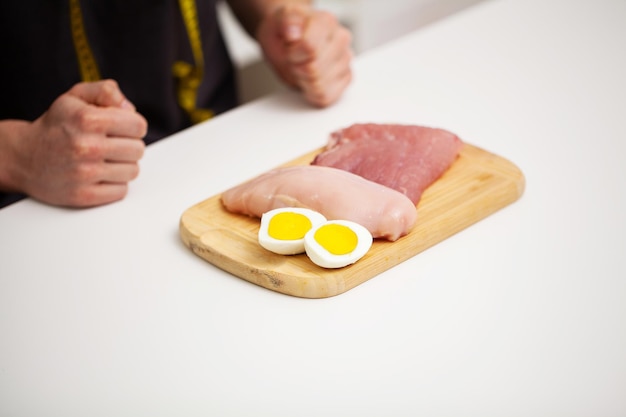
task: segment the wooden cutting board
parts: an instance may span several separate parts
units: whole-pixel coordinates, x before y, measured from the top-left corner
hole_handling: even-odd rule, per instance
[[[368,280],[417,254],[517,200],[524,191],[525,181],[522,172],[510,161],[466,143],[458,158],[446,173],[425,191],[417,207],[419,220],[409,234],[394,242],[375,240],[369,252],[355,264],[341,269],[324,269],[313,264],[305,254],[288,256],[274,254],[264,249],[258,244],[257,237],[260,220],[243,215],[233,214],[223,208],[219,194],[209,198],[187,209],[180,218],[180,234],[185,245],[197,255],[218,267],[248,281],[271,290],[294,296],[309,298],[321,298],[338,295]],[[284,165],[309,164],[322,149],[318,149]]]

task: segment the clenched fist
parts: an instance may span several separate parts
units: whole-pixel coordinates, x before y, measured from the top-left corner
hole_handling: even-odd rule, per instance
[[[313,104],[322,107],[328,106],[338,100],[351,81],[352,75],[350,64],[353,56],[351,48],[351,33],[339,23],[333,15],[324,11],[316,10],[305,4],[291,4],[279,7],[264,17],[257,28],[256,38],[264,53],[266,59],[282,79],[288,84],[301,90],[308,101]]]
[[[3,186],[5,190],[22,192],[49,204],[78,207],[101,205],[121,199],[126,195],[129,181],[137,177],[139,170],[138,162],[143,155],[145,146],[142,139],[147,131],[147,122],[128,101],[112,79],[90,83],[79,83],[56,99],[45,113],[33,122],[19,121],[12,127],[11,140],[2,146],[6,152],[2,160],[5,164]]]

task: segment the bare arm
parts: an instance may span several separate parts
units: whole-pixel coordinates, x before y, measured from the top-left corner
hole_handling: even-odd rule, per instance
[[[29,127],[30,123],[22,120],[0,120],[0,191],[9,192],[16,192],[20,191],[19,182],[19,163],[12,155],[18,153],[14,150],[18,147],[19,138],[23,136]]]
[[[296,5],[311,6],[311,0],[227,0],[228,4],[235,15],[250,36],[256,38],[257,29],[259,24],[265,16],[269,15],[281,7],[288,5]]]

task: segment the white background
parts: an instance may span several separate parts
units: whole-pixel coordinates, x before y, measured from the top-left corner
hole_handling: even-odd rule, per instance
[[[326,110],[312,109],[291,91],[254,102],[149,147],[141,165],[142,172],[123,202],[88,210],[57,209],[28,200],[0,210],[0,416],[340,416],[480,416],[613,417],[626,415],[626,271],[623,258],[626,245],[625,126],[626,58],[624,51],[626,3],[622,1],[494,0],[481,3],[412,35],[360,55],[355,66],[355,82],[340,103]],[[183,246],[178,235],[178,218],[189,206],[322,145],[330,131],[357,121],[402,122],[440,126],[456,132],[466,141],[510,159],[524,171],[528,184],[522,199],[430,249],[342,295],[322,300],[299,299],[271,292],[214,268]]]

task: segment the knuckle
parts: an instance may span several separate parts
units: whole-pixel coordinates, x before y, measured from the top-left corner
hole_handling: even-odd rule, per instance
[[[315,46],[311,40],[304,40],[299,43],[295,55],[294,62],[301,63],[306,62],[310,62],[316,60],[318,56],[318,52]]]
[[[117,81],[113,79],[105,79],[101,81],[101,86],[103,91],[110,93],[115,92],[119,89],[119,85]]]
[[[97,101],[105,103],[110,101],[110,99],[116,98],[119,92],[119,86],[116,80],[110,79],[106,79],[101,81],[99,92],[99,97]]]
[[[82,106],[81,108],[77,109],[74,115],[74,122],[77,126],[79,130],[84,132],[89,131],[102,132],[104,129],[104,124],[102,118],[97,110],[90,106]]]
[[[324,24],[328,25],[328,27],[338,26],[338,21],[336,16],[328,11],[324,10],[320,10],[319,13],[320,18],[322,19]]]
[[[320,107],[326,107],[333,103],[333,98],[329,95],[324,93],[320,93],[316,98],[316,99],[315,103]]]
[[[353,37],[351,32],[347,29],[342,27],[342,28],[338,33],[337,37],[338,36],[339,40],[343,45],[347,46],[352,44]]]
[[[83,85],[87,83],[85,82],[78,82],[74,84],[73,84],[70,89],[66,92],[63,94],[68,95],[76,95],[81,88],[83,88]]]
[[[314,80],[318,78],[319,78],[319,70],[317,64],[314,62],[308,62],[310,63],[303,64],[300,66],[299,71],[298,71],[301,77],[307,80]]]
[[[315,105],[321,107],[325,107],[330,100],[329,95],[324,89],[318,86],[316,86],[308,91],[307,98]]]
[[[83,136],[82,136],[75,139],[72,148],[72,155],[73,159],[77,161],[94,160],[103,160],[105,151],[103,144],[101,141],[92,140]]]
[[[90,184],[95,182],[98,178],[99,172],[98,168],[96,164],[86,164],[78,164],[70,171],[69,176],[72,183],[80,185]]]
[[[87,187],[77,187],[70,191],[67,195],[67,201],[68,205],[76,207],[84,207],[89,206],[94,204],[95,198],[95,193],[91,188]]]

